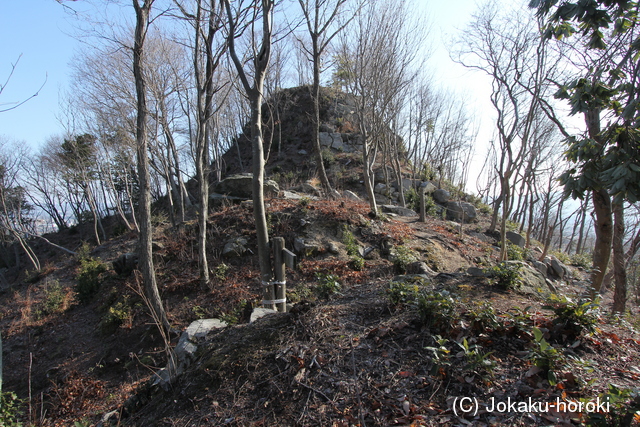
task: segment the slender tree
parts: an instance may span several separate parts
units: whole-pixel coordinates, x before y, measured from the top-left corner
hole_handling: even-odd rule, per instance
[[[264,164],[265,164],[262,127],[262,107],[264,88],[264,81],[271,53],[272,24],[274,0],[265,0],[239,1],[232,7],[230,0],[221,0],[227,12],[228,41],[229,53],[236,69],[243,88],[249,100],[251,110],[252,174],[253,211],[258,243],[258,252],[260,265],[261,279],[265,292],[265,301],[273,300],[273,285],[270,284],[273,277],[270,258],[269,240],[264,199]],[[252,36],[250,49],[248,56],[250,62],[249,71],[245,67],[246,62],[241,61],[236,44],[236,39],[241,36],[244,31],[253,28],[253,23],[261,19],[261,37],[257,45]]]
[[[154,265],[152,255],[152,240],[153,230],[151,222],[151,202],[147,131],[147,120],[146,87],[144,65],[144,44],[149,25],[150,13],[154,0],[144,0],[141,4],[140,0],[132,0],[136,15],[136,21],[133,52],[133,70],[135,81],[137,105],[136,136],[138,178],[140,187],[138,206],[138,219],[140,230],[138,250],[139,260],[138,268],[141,272],[144,285],[145,294],[150,303],[154,319],[158,319],[165,331],[169,331],[170,325],[160,298],[157,285]]]

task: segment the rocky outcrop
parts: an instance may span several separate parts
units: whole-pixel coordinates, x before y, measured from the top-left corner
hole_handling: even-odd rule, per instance
[[[515,245],[519,246],[520,248],[524,248],[524,247],[526,243],[526,239],[518,233],[510,231],[506,231],[506,237],[509,241]]]
[[[236,174],[228,177],[216,184],[214,190],[217,193],[233,197],[245,198],[246,199],[252,198],[252,174]],[[265,196],[277,196],[280,190],[278,184],[272,180],[265,180],[263,185]]]
[[[446,216],[448,220],[453,221],[460,223],[469,223],[476,219],[477,215],[476,209],[472,204],[465,202],[457,202],[451,201],[446,204],[446,210],[447,208]]]

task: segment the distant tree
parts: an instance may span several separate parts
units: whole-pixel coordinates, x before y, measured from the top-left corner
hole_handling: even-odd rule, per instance
[[[27,190],[22,184],[20,175],[25,166],[26,154],[23,148],[2,139],[0,143],[0,235],[5,245],[16,243],[23,249],[35,270],[40,270],[40,263],[38,257],[30,246],[27,232],[33,233],[33,222],[29,215],[33,207],[27,202]],[[19,259],[16,259],[16,265],[19,265]]]
[[[311,95],[313,106],[311,137],[321,184],[325,193],[329,197],[334,197],[333,191],[325,170],[319,136],[320,128],[320,78],[322,70],[322,58],[332,40],[352,21],[364,1],[354,2],[353,10],[346,9],[350,0],[298,0],[310,41],[310,47],[299,38],[300,46],[312,65],[313,73],[313,81],[311,89]]]
[[[614,298],[614,311],[623,311],[625,304],[626,281],[623,262],[619,259],[624,253],[620,236],[624,229],[623,200],[636,203],[640,198],[640,66],[637,58],[640,51],[640,29],[637,2],[628,0],[599,0],[583,1],[531,0],[530,6],[536,8],[539,16],[547,18],[543,36],[546,40],[574,38],[572,45],[578,48],[572,58],[577,73],[560,86],[556,96],[567,101],[571,107],[571,114],[583,114],[587,131],[582,135],[565,135],[568,147],[567,158],[574,165],[561,178],[567,193],[581,199],[591,192],[596,218],[596,241],[593,254],[594,271],[591,277],[591,298],[601,288],[613,245],[616,286]]]
[[[78,186],[83,192],[84,199],[88,204],[93,218],[94,228],[94,236],[98,245],[100,245],[102,240],[106,240],[106,235],[102,223],[95,192],[92,185],[98,180],[99,176],[96,166],[96,139],[93,135],[87,134],[83,134],[65,140],[61,145],[58,153],[58,157],[64,167],[66,178],[68,182]]]
[[[539,115],[541,110],[539,99],[549,92],[551,74],[555,64],[551,60],[545,44],[540,42],[536,21],[522,13],[501,13],[496,2],[491,1],[483,5],[458,43],[454,59],[466,67],[482,71],[491,79],[491,103],[496,114],[496,139],[498,160],[494,168],[499,180],[499,196],[495,201],[490,229],[495,231],[499,209],[502,211],[500,231],[501,239],[501,260],[506,259],[506,221],[510,216],[513,198],[513,183],[518,171],[532,152],[532,137],[535,133],[535,126],[540,124]]]
[[[355,112],[359,132],[362,138],[362,152],[364,183],[372,216],[377,214],[377,204],[374,191],[375,177],[373,168],[379,153],[384,149],[384,144],[396,144],[400,141],[394,136],[393,129],[398,129],[397,122],[403,106],[403,99],[411,82],[416,76],[415,65],[418,49],[417,41],[420,34],[410,18],[410,10],[404,2],[398,1],[370,2],[349,27],[349,32],[342,32],[338,63],[339,67],[335,75],[351,94],[355,95]],[[401,187],[400,176],[396,176]]]

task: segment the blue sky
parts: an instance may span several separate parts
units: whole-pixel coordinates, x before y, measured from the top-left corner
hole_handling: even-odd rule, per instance
[[[61,128],[55,117],[58,109],[58,94],[67,84],[68,64],[73,55],[74,47],[78,42],[69,35],[72,30],[69,17],[62,6],[53,0],[33,0],[11,1],[3,0],[0,10],[0,79],[3,85],[11,70],[11,65],[19,59],[16,69],[8,85],[0,96],[0,110],[5,108],[32,95],[46,82],[39,95],[17,109],[0,114],[0,134],[19,141],[23,141],[32,146],[40,145],[48,136],[60,132]]]
[[[64,7],[53,0],[3,0],[0,9],[0,82],[4,83],[11,70],[11,65],[19,61],[10,82],[0,96],[0,111],[32,95],[46,82],[39,95],[15,110],[0,113],[0,135],[25,143],[34,148],[39,146],[50,136],[62,133],[63,129],[57,118],[59,108],[58,97],[68,86],[69,63],[82,42],[73,37],[77,23]],[[449,2],[430,0],[417,0],[418,4],[422,3],[429,11],[433,26],[431,41],[436,47],[431,63],[436,66],[436,79],[446,85],[469,95],[469,99],[474,102],[482,94],[479,90],[480,83],[473,74],[450,62],[443,42],[459,27],[463,27],[476,5],[475,0],[456,0]],[[82,5],[82,0],[69,4],[77,7]],[[122,13],[129,12],[124,7]]]

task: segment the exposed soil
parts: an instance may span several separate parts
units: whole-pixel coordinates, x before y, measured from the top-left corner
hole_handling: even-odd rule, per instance
[[[296,303],[290,313],[269,316],[246,325],[246,304],[260,302],[257,256],[249,254],[239,258],[221,259],[222,246],[232,236],[244,236],[255,253],[255,235],[250,208],[244,205],[227,206],[211,214],[209,239],[214,281],[208,288],[199,284],[195,240],[197,226],[193,221],[173,229],[166,223],[157,226],[155,256],[159,288],[173,327],[181,331],[197,318],[220,318],[238,323],[210,335],[195,364],[166,391],[147,387],[152,374],[166,365],[166,348],[139,295],[137,276],[119,277],[110,269],[102,275],[101,291],[90,301],[81,305],[73,295],[79,263],[73,256],[55,256],[38,278],[4,289],[0,297],[0,315],[4,349],[4,390],[15,391],[25,402],[24,421],[40,426],[98,425],[104,414],[116,410],[119,425],[141,426],[278,425],[322,426],[453,425],[575,425],[587,422],[587,414],[567,411],[497,413],[481,408],[477,414],[455,413],[456,397],[476,398],[482,403],[515,401],[550,402],[597,398],[614,384],[621,389],[639,389],[640,334],[630,324],[638,317],[636,306],[630,318],[615,321],[607,317],[611,301],[605,297],[593,332],[572,329],[566,324],[559,324],[545,297],[498,289],[489,279],[465,275],[467,267],[495,263],[496,248],[478,238],[487,227],[483,222],[459,227],[433,217],[421,224],[414,218],[369,219],[367,205],[349,201],[293,201],[274,199],[268,202],[272,236],[284,236],[288,248],[298,236],[318,243],[318,249],[300,261],[297,271],[287,271],[288,299]],[[414,282],[422,294],[451,296],[453,311],[426,316],[410,299],[392,302],[387,289],[398,272],[383,249],[389,244],[410,247],[438,275]],[[92,250],[91,255],[107,262],[135,248],[135,235],[129,232]],[[343,242],[345,225],[363,248],[371,248],[362,271],[353,270]],[[558,354],[552,369],[535,367],[537,329]],[[319,273],[338,275],[342,289],[327,299],[318,298]],[[66,296],[60,313],[44,310],[46,293],[58,281]],[[566,297],[577,299],[584,290],[577,281],[558,286]],[[125,313],[119,324],[107,321],[119,310]],[[633,399],[624,397],[624,408],[632,408]],[[625,414],[611,404],[611,413]],[[229,267],[225,274],[218,266],[223,263]],[[331,242],[339,253],[327,250]],[[174,346],[179,334],[170,337]]]

